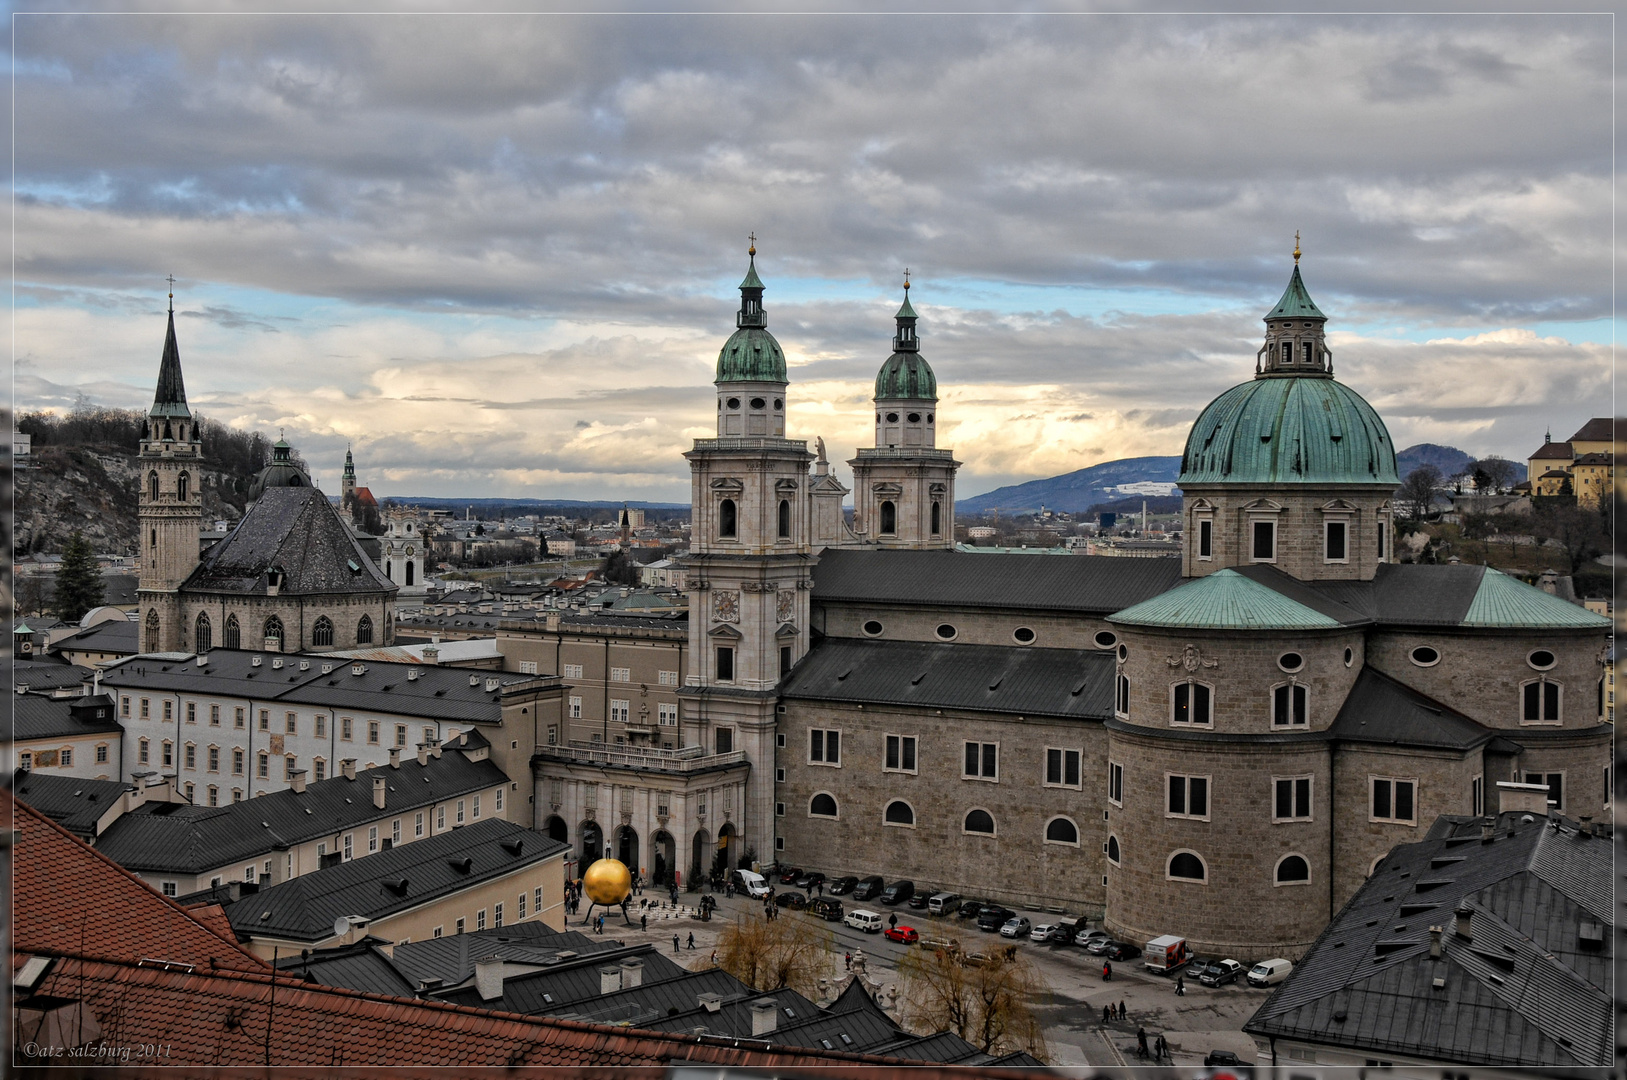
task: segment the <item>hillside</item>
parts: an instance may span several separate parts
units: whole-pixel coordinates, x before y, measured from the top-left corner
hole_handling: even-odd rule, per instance
[[[1052,510],[1067,512],[1082,512],[1099,503],[1114,501],[1121,496],[1107,490],[1119,485],[1146,481],[1174,482],[1178,476],[1181,460],[1179,456],[1142,457],[1106,462],[1064,475],[1003,487],[990,492],[956,501],[956,516],[972,516],[996,510],[1009,513],[1036,511],[1042,506]]]

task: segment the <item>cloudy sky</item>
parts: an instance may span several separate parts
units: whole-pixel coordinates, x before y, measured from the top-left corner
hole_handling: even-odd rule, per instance
[[[869,384],[888,353],[904,267],[912,269],[925,353],[940,377],[940,440],[962,459],[961,495],[1127,456],[1180,453],[1187,427],[1208,399],[1252,374],[1264,313],[1283,291],[1299,229],[1308,287],[1327,314],[1337,374],[1379,408],[1399,446],[1428,441],[1517,458],[1611,409],[1611,23],[1608,16],[1199,16],[1125,13],[1006,16],[352,16],[19,15],[16,19],[16,390],[20,409],[148,405],[163,337],[165,276],[173,273],[186,384],[195,409],[232,425],[283,428],[333,491],[346,444],[378,495],[688,499],[687,445],[713,430],[712,364],[733,323],[748,233],[756,232],[770,325],[791,361],[791,435],[824,438],[840,459],[870,437]]]

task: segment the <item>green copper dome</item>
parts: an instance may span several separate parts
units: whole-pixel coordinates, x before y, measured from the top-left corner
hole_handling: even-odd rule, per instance
[[[1269,320],[1288,318],[1306,318],[1326,321],[1326,317],[1319,309],[1310,297],[1302,279],[1296,259],[1289,283],[1278,303],[1265,318]]]
[[[1326,376],[1268,376],[1235,386],[1213,401],[1193,423],[1183,456],[1179,484],[1229,483],[1248,484],[1291,483],[1324,484],[1330,483],[1399,484],[1393,444],[1380,417],[1357,393]]]
[[[788,381],[786,365],[782,349],[771,333],[764,327],[740,327],[727,341],[719,353],[715,382],[755,382],[784,383]]]
[[[882,366],[876,378],[874,396],[876,400],[906,400],[937,401],[937,395],[935,375],[929,365],[917,352],[895,352]]]

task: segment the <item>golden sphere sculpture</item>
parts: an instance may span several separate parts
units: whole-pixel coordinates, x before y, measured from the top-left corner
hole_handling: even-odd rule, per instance
[[[583,890],[593,903],[606,906],[617,906],[630,895],[632,882],[629,868],[619,860],[607,858],[592,863],[583,874]]]

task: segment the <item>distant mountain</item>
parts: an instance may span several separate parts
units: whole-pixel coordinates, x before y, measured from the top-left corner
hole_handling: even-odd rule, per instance
[[[633,500],[604,500],[594,501],[559,499],[529,499],[474,497],[460,499],[393,495],[385,497],[391,502],[428,509],[463,511],[471,507],[479,514],[501,510],[513,517],[517,511],[538,512],[544,513],[559,510],[620,509],[624,506],[649,510],[689,510],[688,503],[668,503]]]
[[[1410,473],[1423,464],[1433,465],[1445,477],[1450,478],[1462,468],[1477,460],[1470,455],[1454,447],[1426,443],[1412,446],[1397,453],[1397,474],[1404,480]],[[1509,460],[1514,474],[1511,483],[1519,483],[1526,479],[1526,465],[1523,461]]]
[[[1123,459],[1107,462],[1059,476],[1003,487],[984,494],[956,501],[957,515],[975,515],[995,510],[1006,512],[1037,511],[1042,505],[1048,509],[1067,512],[1084,512],[1097,503],[1109,502],[1124,497],[1118,492],[1109,490],[1125,484],[1152,482],[1173,483],[1178,477],[1181,459],[1178,455]]]

